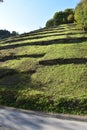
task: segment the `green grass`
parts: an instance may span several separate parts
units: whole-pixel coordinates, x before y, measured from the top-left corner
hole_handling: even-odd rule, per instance
[[[87,114],[87,42],[85,38],[87,37],[87,34],[83,34],[82,30],[77,30],[74,24],[71,24],[67,25],[62,25],[58,27],[49,29],[46,29],[46,28],[15,37],[16,38],[11,38],[0,41],[0,104],[3,105],[12,106],[16,107],[29,109],[33,110],[44,111],[63,113],[78,114]],[[57,40],[65,38],[64,39],[70,38],[69,39],[70,41],[73,37],[73,41],[68,42],[56,41],[51,44],[50,43],[51,41],[57,39]],[[83,40],[84,41],[81,41],[77,39],[77,43],[74,39],[77,38],[81,38],[82,36]],[[49,43],[48,45],[44,44],[44,46],[42,41]],[[30,39],[29,41],[29,38],[33,38],[32,40]],[[21,40],[19,41],[15,41],[19,39]],[[41,44],[37,44],[38,42],[40,43],[41,41]],[[13,40],[11,43],[9,41]],[[30,44],[33,43],[35,44]]]

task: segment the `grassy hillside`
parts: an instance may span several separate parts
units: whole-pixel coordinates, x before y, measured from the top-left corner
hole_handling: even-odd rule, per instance
[[[47,29],[45,28],[28,33],[27,33],[14,37],[0,41],[0,105],[14,106],[17,107],[35,110],[44,111],[56,112],[60,113],[83,114],[87,114],[87,33],[83,33],[81,30],[77,30],[74,24],[69,24],[67,25],[61,25],[58,27]]]

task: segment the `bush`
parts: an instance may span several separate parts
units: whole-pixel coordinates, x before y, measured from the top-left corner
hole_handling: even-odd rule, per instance
[[[70,14],[67,18],[68,23],[73,23],[74,21],[74,15],[72,14]]]
[[[39,111],[52,111],[53,108],[52,109],[51,106],[53,107],[52,104],[49,100],[49,97],[44,94],[36,94],[34,95],[28,95],[27,97],[25,96],[19,96],[16,101],[16,107],[28,109]]]
[[[82,28],[87,31],[87,0],[81,0],[81,2],[76,6],[75,11],[75,19],[77,24],[79,28]]]
[[[24,90],[22,94],[22,92],[17,92],[16,90],[12,90],[4,88],[5,89],[0,90],[0,105],[13,106],[19,108],[28,109],[38,111],[53,112],[60,113],[77,114],[81,115],[82,114],[87,114],[87,98],[79,98],[61,97],[57,98],[59,99],[53,100],[51,96],[46,96],[44,93],[32,91],[34,92],[32,94],[31,91],[27,92],[24,93]]]
[[[59,98],[61,99],[57,100],[55,105],[56,109],[55,112],[62,113],[78,114],[87,114],[87,99],[85,98],[79,99],[75,98],[77,99],[73,98]]]
[[[17,96],[17,91],[16,90],[12,90],[5,88],[3,89],[1,89],[0,92],[0,103],[1,105],[14,106]]]
[[[49,28],[54,26],[54,20],[52,19],[48,20],[46,23],[46,27]]]

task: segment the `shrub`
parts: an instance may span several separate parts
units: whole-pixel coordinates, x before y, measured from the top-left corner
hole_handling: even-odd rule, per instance
[[[15,90],[11,90],[7,88],[3,88],[5,89],[1,89],[0,92],[0,104],[3,105],[12,106],[10,105],[14,106],[16,99],[17,95],[17,91]]]
[[[46,26],[47,28],[55,26],[54,25],[54,21],[55,20],[51,19],[46,22]]]
[[[69,23],[73,23],[74,21],[74,16],[75,15],[71,14],[67,17],[67,20]]]
[[[77,24],[79,28],[84,28],[82,29],[87,30],[87,0],[81,0],[81,2],[76,6],[75,11],[75,19]]]

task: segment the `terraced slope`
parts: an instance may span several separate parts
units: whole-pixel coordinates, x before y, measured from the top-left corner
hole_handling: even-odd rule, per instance
[[[87,33],[83,33],[81,30],[77,30],[74,24],[69,24],[67,25],[62,25],[58,27],[54,28],[47,29],[45,28],[28,33],[23,34],[18,36],[7,39],[4,39],[4,40],[0,42],[0,104],[3,105],[12,106],[29,109],[36,110],[55,112],[62,113],[83,114],[87,114]]]

